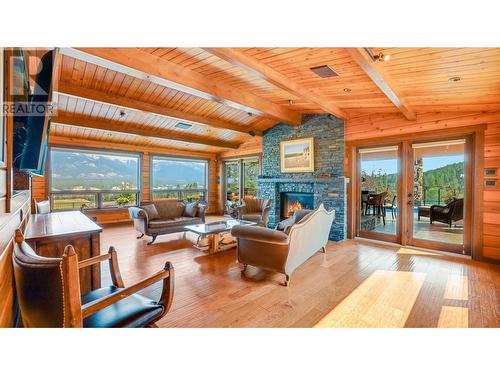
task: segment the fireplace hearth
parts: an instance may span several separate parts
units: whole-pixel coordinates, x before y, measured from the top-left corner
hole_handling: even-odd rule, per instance
[[[314,195],[311,193],[285,192],[280,192],[280,200],[281,212],[280,216],[282,220],[291,217],[296,210],[303,209],[314,209]]]

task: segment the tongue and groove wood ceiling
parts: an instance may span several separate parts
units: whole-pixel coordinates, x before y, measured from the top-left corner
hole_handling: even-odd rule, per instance
[[[420,113],[431,112],[490,111],[500,110],[500,49],[484,48],[371,48],[374,54],[390,55],[389,61],[373,61],[363,48],[121,48],[61,49],[58,60],[58,83],[54,97],[59,110],[52,123],[51,134],[55,135],[157,147],[178,148],[214,153],[233,148],[280,122],[299,125],[302,113],[330,113],[345,119],[367,114],[401,112],[411,121]],[[309,69],[326,64],[338,73],[339,77],[321,78]],[[178,121],[192,126],[188,130],[176,127]],[[461,77],[458,82],[450,82],[450,77]]]

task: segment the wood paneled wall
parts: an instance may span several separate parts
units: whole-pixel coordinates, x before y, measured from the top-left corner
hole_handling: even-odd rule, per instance
[[[218,202],[218,191],[217,180],[218,166],[216,154],[211,154],[173,149],[161,148],[153,148],[142,146],[104,142],[100,141],[90,141],[85,139],[54,136],[50,138],[50,145],[74,147],[81,147],[101,149],[111,149],[121,151],[128,151],[141,152],[143,156],[141,177],[143,186],[142,197],[143,202],[151,199],[150,192],[150,159],[151,155],[161,155],[198,157],[209,160],[209,200],[210,204],[208,212],[213,213],[217,212]],[[127,209],[115,209],[113,210],[89,210],[88,214],[97,218],[98,223],[102,224],[118,222],[130,221]],[[38,201],[47,199],[48,195],[47,174],[43,177],[34,176],[32,180],[32,190],[33,198]]]
[[[0,131],[5,127],[5,161],[0,161],[0,327],[11,327],[13,323],[14,283],[13,277],[12,262],[13,239],[14,233],[17,228],[23,228],[29,216],[30,208],[30,196],[28,191],[12,196],[12,137],[13,125],[11,116],[5,116],[0,116]],[[4,101],[10,101],[10,95],[7,85],[11,83],[3,78],[4,69],[3,62],[3,49],[0,47],[0,104]],[[5,77],[10,77],[9,68],[11,67],[6,66],[6,70]]]
[[[500,221],[500,112],[458,112],[454,113],[418,113],[416,121],[407,121],[402,114],[375,114],[355,117],[346,121],[346,142],[372,138],[374,143],[384,142],[384,137],[410,134],[441,129],[463,127],[473,125],[486,124],[484,144],[484,166],[498,169],[496,178],[498,182],[495,188],[484,188],[483,197],[483,256],[489,258],[500,260],[500,230],[498,226]]]
[[[229,149],[229,150],[219,154],[219,158],[223,159],[237,157],[243,157],[249,155],[262,154],[262,137],[253,137],[248,141],[243,143],[236,149]]]
[[[484,187],[484,211],[483,230],[484,234],[483,239],[483,252],[484,256],[496,259],[500,259],[500,169],[500,117],[497,122],[488,124],[485,134],[485,155],[484,164],[485,168],[497,168],[497,173],[495,177],[487,177],[488,179],[492,178],[496,179],[496,187]]]

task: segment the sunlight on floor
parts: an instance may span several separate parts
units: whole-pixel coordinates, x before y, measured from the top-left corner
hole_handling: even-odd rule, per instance
[[[468,312],[468,308],[464,307],[450,306],[444,305],[441,309],[438,324],[438,328],[468,328],[468,319],[469,321]],[[447,281],[443,298],[449,300],[468,301],[469,297],[468,284],[468,277],[461,275],[449,275]]]
[[[371,275],[336,307],[314,326],[319,328],[334,327],[380,327],[403,328],[426,277],[425,273],[416,272],[388,271],[378,270]]]
[[[430,252],[420,250],[405,248],[401,247],[397,252],[397,254],[419,255],[439,256],[443,256],[441,254]]]
[[[447,281],[444,296],[445,299],[464,300],[468,300],[468,277],[460,275],[449,275]]]
[[[438,324],[438,328],[468,328],[468,309],[463,307],[447,306],[443,306],[440,313]]]

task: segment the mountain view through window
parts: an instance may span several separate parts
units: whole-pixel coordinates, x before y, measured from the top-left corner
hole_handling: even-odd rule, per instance
[[[70,190],[134,190],[138,189],[138,176],[139,156],[120,155],[101,153],[59,150],[52,150],[51,155],[51,187],[52,191]]]
[[[179,199],[189,201],[206,199],[208,169],[208,165],[207,161],[201,160],[194,160],[160,157],[152,157],[152,179],[153,199],[168,198]]]
[[[53,149],[50,154],[51,162],[50,184],[52,205],[55,210],[90,208],[101,208],[124,207],[137,204],[137,198],[139,187],[139,170],[140,160],[139,155],[98,152],[93,152],[77,150]]]

